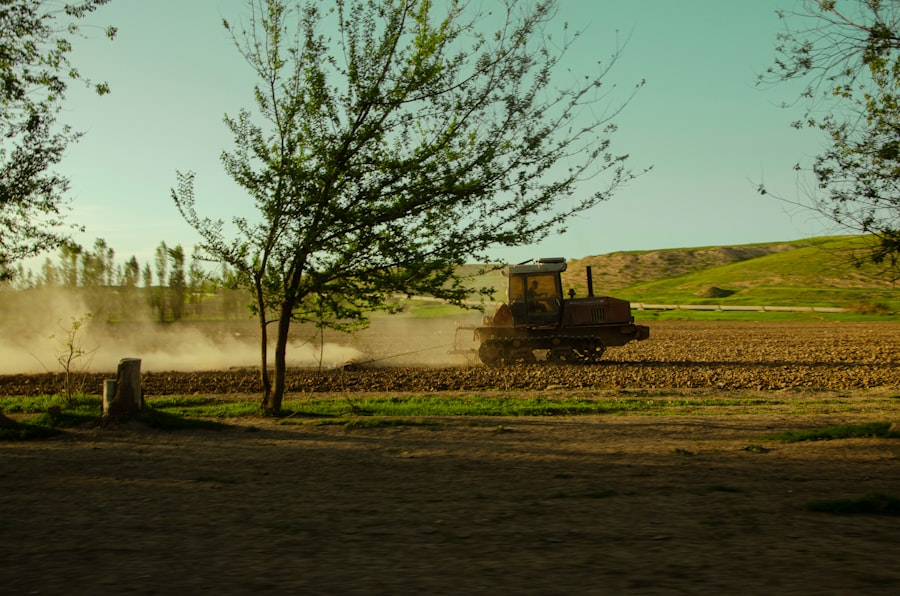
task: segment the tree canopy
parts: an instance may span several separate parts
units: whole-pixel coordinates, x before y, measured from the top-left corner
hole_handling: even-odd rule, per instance
[[[72,39],[80,34],[78,22],[108,0],[87,0],[64,4],[50,0],[3,0],[0,4],[0,137],[0,270],[0,278],[9,275],[11,265],[19,260],[58,246],[66,239],[64,213],[69,180],[51,170],[60,162],[67,146],[78,138],[79,133],[57,121],[69,83],[78,80],[90,85],[70,61]],[[110,90],[104,82],[93,86],[100,95]],[[111,40],[115,35],[115,28],[108,28],[105,33]]]
[[[814,160],[810,169],[816,184],[808,194],[809,206],[842,227],[872,236],[874,242],[863,258],[883,265],[886,273],[896,278],[900,269],[900,0],[804,0],[796,12],[778,11],[787,28],[779,35],[778,58],[762,79],[770,81],[802,80],[807,83],[800,99],[807,105],[803,117],[794,124],[797,128],[818,129],[825,135],[827,146]]]
[[[193,173],[180,173],[172,197],[186,220],[200,233],[207,253],[234,268],[254,293],[261,330],[261,371],[264,409],[278,411],[284,391],[285,350],[291,321],[310,321],[334,327],[364,323],[367,311],[394,308],[396,295],[428,294],[460,304],[478,290],[458,272],[461,264],[488,261],[491,248],[533,244],[564,227],[566,219],[610,197],[615,189],[636,175],[626,165],[627,156],[610,152],[613,118],[633,94],[614,104],[603,80],[621,48],[616,46],[608,63],[597,58],[595,72],[566,73],[564,58],[581,35],[555,20],[556,1],[516,2],[471,3],[453,0],[338,0],[329,8],[318,2],[290,4],[280,0],[247,0],[248,14],[241,23],[225,22],[239,50],[258,78],[255,108],[225,119],[236,145],[221,156],[226,170],[255,203],[257,219],[234,218],[234,235],[229,235],[223,223],[199,215],[193,189]],[[267,328],[270,318],[277,324],[274,391],[267,373]]]

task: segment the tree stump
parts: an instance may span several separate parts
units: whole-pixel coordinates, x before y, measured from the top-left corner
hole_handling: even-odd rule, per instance
[[[140,414],[144,404],[141,383],[141,374],[140,370],[141,360],[136,358],[125,358],[119,361],[117,372],[117,379],[104,381],[103,404],[103,418],[105,422],[112,420],[118,420]]]

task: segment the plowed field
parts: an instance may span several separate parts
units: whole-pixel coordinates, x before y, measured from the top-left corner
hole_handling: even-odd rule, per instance
[[[524,395],[671,398],[688,405],[667,416],[618,415],[542,418],[445,418],[422,425],[347,428],[254,419],[231,423],[225,431],[155,431],[133,422],[118,428],[85,428],[41,442],[0,443],[0,588],[4,593],[93,594],[253,593],[308,594],[893,594],[900,590],[900,517],[892,509],[855,516],[812,512],[809,503],[877,494],[900,497],[900,440],[880,437],[782,444],[772,438],[778,432],[848,423],[900,421],[900,325],[891,323],[756,324],[752,323],[651,323],[651,340],[607,351],[607,363],[599,366],[524,366],[498,370],[476,365],[428,367],[424,361],[383,357],[445,344],[446,336],[410,336],[399,342],[375,331],[356,344],[373,362],[327,371],[291,369],[288,399],[311,394],[489,392],[513,398]],[[244,399],[258,390],[255,370],[195,372],[147,372],[143,380],[146,395],[216,393]],[[59,380],[46,375],[0,377],[0,394],[41,393]],[[104,376],[87,378],[88,389]]]
[[[900,323],[735,323],[659,322],[651,325],[651,339],[607,350],[604,364],[588,366],[520,366],[497,368],[466,364],[465,359],[448,360],[446,353],[452,345],[452,328],[428,327],[399,336],[386,333],[379,325],[352,339],[352,346],[364,354],[358,365],[326,370],[295,368],[288,371],[288,393],[351,391],[401,391],[542,390],[552,388],[690,388],[775,390],[788,388],[855,389],[900,385]],[[148,371],[142,379],[145,395],[248,393],[260,392],[259,373],[253,367],[202,372]],[[60,390],[60,374],[0,376],[0,395],[36,395]],[[103,379],[115,375],[111,372],[86,375],[82,382],[86,393],[101,393]]]

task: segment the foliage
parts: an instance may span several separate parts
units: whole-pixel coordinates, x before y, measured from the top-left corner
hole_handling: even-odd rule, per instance
[[[187,286],[185,264],[185,252],[180,244],[175,247],[167,250],[167,255],[172,267],[168,279],[168,290],[170,307],[173,320],[178,320],[182,318],[184,314],[184,307],[186,300]]]
[[[158,320],[163,323],[166,319],[166,289],[165,285],[168,275],[169,260],[168,259],[168,248],[164,240],[155,250],[154,259],[155,269],[158,285],[151,290],[150,304],[152,308],[156,309],[158,313]]]
[[[292,7],[280,0],[250,0],[247,24],[224,23],[244,58],[257,75],[256,114],[246,110],[225,120],[235,139],[235,149],[222,155],[226,170],[255,203],[259,219],[234,218],[235,236],[229,239],[222,223],[198,215],[191,173],[180,173],[172,197],[184,217],[204,238],[203,249],[235,270],[242,285],[252,289],[261,331],[261,374],[264,409],[277,412],[283,399],[286,342],[291,321],[309,321],[344,330],[365,323],[368,311],[394,309],[396,295],[429,294],[459,305],[478,289],[457,273],[465,263],[487,262],[490,247],[530,244],[561,228],[568,217],[596,205],[634,175],[625,165],[627,156],[610,153],[611,120],[622,106],[609,106],[601,81],[610,65],[570,81],[561,80],[562,59],[579,35],[564,28],[561,40],[546,34],[553,22],[555,1],[541,0],[526,7],[511,0],[497,4],[499,12],[479,13],[477,4],[454,0],[434,4],[429,0],[340,0],[327,10],[317,2]],[[274,390],[266,368],[269,319],[277,325]]]
[[[811,168],[816,187],[809,192],[809,206],[841,226],[872,236],[875,240],[864,258],[884,267],[884,274],[895,280],[900,278],[900,1],[896,0],[804,0],[798,12],[778,12],[787,28],[779,37],[776,63],[760,80],[777,81],[802,80],[808,82],[801,99],[809,103],[803,118],[795,123],[796,128],[810,128],[823,132],[829,145],[814,161]]]
[[[51,171],[60,161],[67,146],[78,139],[81,134],[57,122],[69,83],[78,80],[90,84],[71,63],[72,38],[81,35],[78,21],[110,0],[86,0],[62,6],[51,0],[4,0],[0,6],[0,176],[0,277],[9,276],[14,262],[60,245],[66,238],[62,230],[66,227],[63,211],[69,180]],[[93,86],[101,96],[110,90],[104,82]],[[111,40],[115,35],[115,28],[109,28],[106,33]]]

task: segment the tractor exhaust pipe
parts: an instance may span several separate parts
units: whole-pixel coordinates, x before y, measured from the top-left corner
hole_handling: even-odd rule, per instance
[[[587,284],[587,291],[588,297],[594,297],[593,286],[592,275],[592,271],[591,266],[586,266]]]

